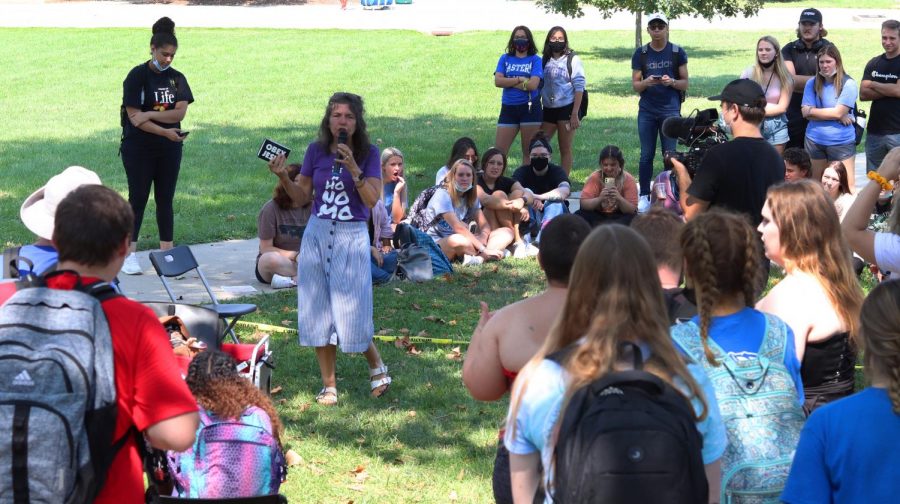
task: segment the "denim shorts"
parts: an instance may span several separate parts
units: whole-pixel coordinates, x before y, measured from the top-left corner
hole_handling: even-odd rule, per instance
[[[852,142],[845,144],[824,146],[814,142],[807,137],[805,140],[805,149],[809,154],[811,159],[816,160],[841,161],[853,157],[856,153],[856,144]]]
[[[545,108],[543,112],[543,121],[549,123],[566,122],[570,120],[574,103],[572,103],[561,107],[551,108]]]
[[[788,128],[788,123],[786,114],[782,113],[781,115],[764,119],[761,128],[761,132],[765,140],[772,145],[782,145],[787,143],[789,139]]]
[[[543,114],[540,97],[532,102],[530,109],[528,104],[512,105],[502,104],[500,114],[497,123],[499,127],[540,126],[542,122]]]

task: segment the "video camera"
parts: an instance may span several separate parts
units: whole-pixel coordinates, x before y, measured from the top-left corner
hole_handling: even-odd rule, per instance
[[[710,147],[727,142],[727,136],[714,126],[719,117],[715,108],[700,111],[696,109],[687,117],[670,117],[664,120],[662,127],[662,132],[666,137],[677,139],[679,144],[687,147],[687,152],[670,151],[664,153],[664,168],[671,170],[672,166],[671,160],[676,159],[685,165],[689,174],[693,177]]]

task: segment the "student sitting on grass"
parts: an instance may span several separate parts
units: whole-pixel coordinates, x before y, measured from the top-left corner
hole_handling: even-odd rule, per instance
[[[487,260],[498,260],[503,258],[503,251],[513,240],[513,232],[505,227],[492,231],[484,216],[475,188],[475,169],[472,163],[464,159],[455,161],[448,173],[443,186],[435,191],[423,212],[424,231],[439,245],[448,260],[461,259],[464,265],[480,264]]]
[[[278,182],[274,188],[272,198],[264,204],[259,213],[257,220],[259,243],[259,252],[256,260],[255,273],[257,280],[265,284],[271,284],[273,289],[296,287],[297,257],[299,253],[302,234],[309,219],[311,205],[300,206],[293,202],[282,185]],[[300,164],[291,164],[288,168],[288,176],[295,181],[299,179]]]
[[[493,313],[489,312],[487,303],[481,301],[481,317],[473,334],[463,367],[463,382],[476,400],[497,401],[509,390],[518,373],[543,345],[557,316],[564,304],[571,270],[579,247],[590,232],[590,227],[581,219],[573,215],[563,215],[549,223],[544,233],[548,240],[536,257],[546,277],[547,289],[540,294],[505,307]],[[500,431],[500,440],[494,465],[493,480],[494,499],[499,504],[512,502],[509,467],[509,453],[502,442],[504,430]]]

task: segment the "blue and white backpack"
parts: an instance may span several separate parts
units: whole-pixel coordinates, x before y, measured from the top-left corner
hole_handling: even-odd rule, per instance
[[[710,338],[708,342],[719,365],[711,365],[705,355],[698,324],[690,322],[673,326],[671,332],[675,343],[706,371],[715,389],[722,419],[727,431],[728,445],[722,459],[722,503],[748,504],[780,502],[780,496],[786,482],[805,417],[798,399],[798,392],[791,375],[784,365],[786,345],[791,343],[786,323],[774,316],[765,313],[766,323],[765,335],[757,353],[728,354]]]

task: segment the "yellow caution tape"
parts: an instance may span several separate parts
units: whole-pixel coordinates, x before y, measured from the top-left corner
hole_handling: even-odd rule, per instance
[[[407,338],[410,342],[417,343],[429,343],[447,345],[468,345],[470,341],[459,341],[448,338],[436,338],[416,336],[375,335],[374,338],[381,341],[390,342]],[[253,327],[261,331],[277,333],[298,333],[297,329],[260,323],[239,320],[236,325]]]

